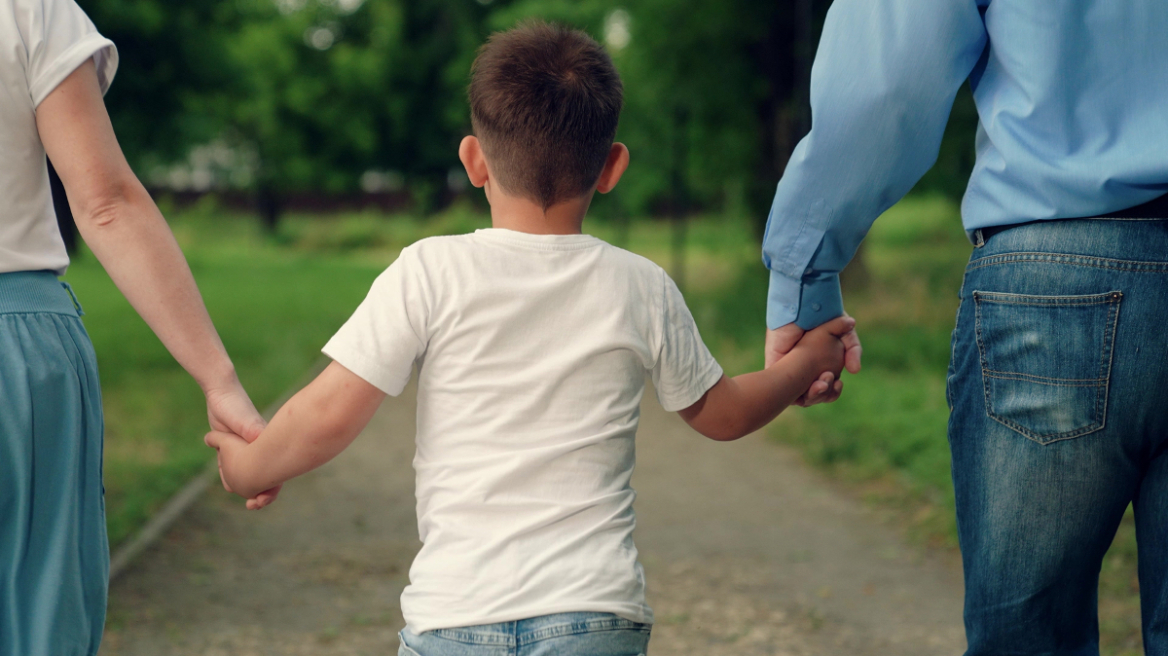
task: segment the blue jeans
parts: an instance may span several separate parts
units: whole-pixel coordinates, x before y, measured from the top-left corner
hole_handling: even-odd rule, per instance
[[[400,656],[643,656],[646,652],[652,625],[638,623],[607,613],[575,612],[549,615],[502,623],[428,631],[418,635],[406,629],[401,632]]]
[[[998,233],[975,250],[965,273],[948,381],[951,415],[949,429],[959,534],[966,580],[965,619],[970,655],[1098,656],[1097,588],[1101,563],[1129,503],[1134,504],[1145,651],[1150,656],[1168,656],[1168,331],[1168,221],[1087,219],[1028,224]]]

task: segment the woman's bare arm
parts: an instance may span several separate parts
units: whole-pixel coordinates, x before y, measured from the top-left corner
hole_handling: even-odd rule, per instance
[[[232,432],[253,440],[265,424],[240,384],[233,365],[215,329],[185,259],[164,218],[128,164],[120,148],[105,107],[93,62],[89,60],[61,83],[37,108],[37,124],[41,140],[63,183],[81,235],[121,291],[179,363],[197,381],[207,398],[209,420],[214,429]]]

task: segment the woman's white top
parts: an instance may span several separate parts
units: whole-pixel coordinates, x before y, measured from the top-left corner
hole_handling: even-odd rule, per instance
[[[103,94],[108,88],[116,72],[118,57],[114,44],[100,34],[82,9],[72,0],[0,0],[0,272],[48,270],[63,274],[69,261],[57,224],[51,199],[45,152],[37,129],[36,108],[59,84],[88,59],[94,59]]]

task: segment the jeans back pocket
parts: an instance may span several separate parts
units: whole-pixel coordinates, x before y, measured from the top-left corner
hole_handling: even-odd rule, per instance
[[[1041,444],[1078,437],[1101,429],[1105,426],[1108,389],[1115,334],[1123,294],[1116,291],[1093,295],[1073,296],[1038,296],[979,291],[974,291],[976,337],[980,355],[987,412],[991,418]]]

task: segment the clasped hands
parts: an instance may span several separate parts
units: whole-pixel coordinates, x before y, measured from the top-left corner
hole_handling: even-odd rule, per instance
[[[209,422],[213,431],[235,435],[248,442],[254,441],[261,433],[266,424],[237,379],[232,375],[223,384],[205,389]],[[789,354],[803,338],[807,332],[793,323],[767,332],[765,343],[765,364],[768,368]],[[836,401],[842,392],[842,383],[833,372],[824,372],[795,403],[804,407]],[[838,337],[844,348],[844,367],[854,375],[860,371],[862,347],[854,329]],[[270,504],[278,497],[281,487],[277,486],[246,500],[246,507],[251,510],[258,510]],[[232,491],[222,476],[222,463],[220,459],[220,477],[226,490]]]
[[[213,431],[235,435],[249,442],[254,441],[260,434],[266,425],[264,420],[237,379],[233,377],[222,385],[205,390],[209,422]],[[281,485],[262,492],[246,501],[246,507],[250,510],[258,510],[272,503],[280,493]],[[220,460],[219,465],[221,481],[228,492],[232,491],[222,476],[222,464]]]
[[[767,330],[764,351],[765,366],[769,368],[791,352],[807,332],[793,322],[773,330]],[[821,403],[831,403],[838,399],[842,393],[843,383],[833,372],[824,372],[795,403],[800,406],[807,407]],[[840,340],[845,348],[844,363],[846,369],[849,373],[856,374],[860,372],[862,348],[857,334],[854,328],[841,336]]]

